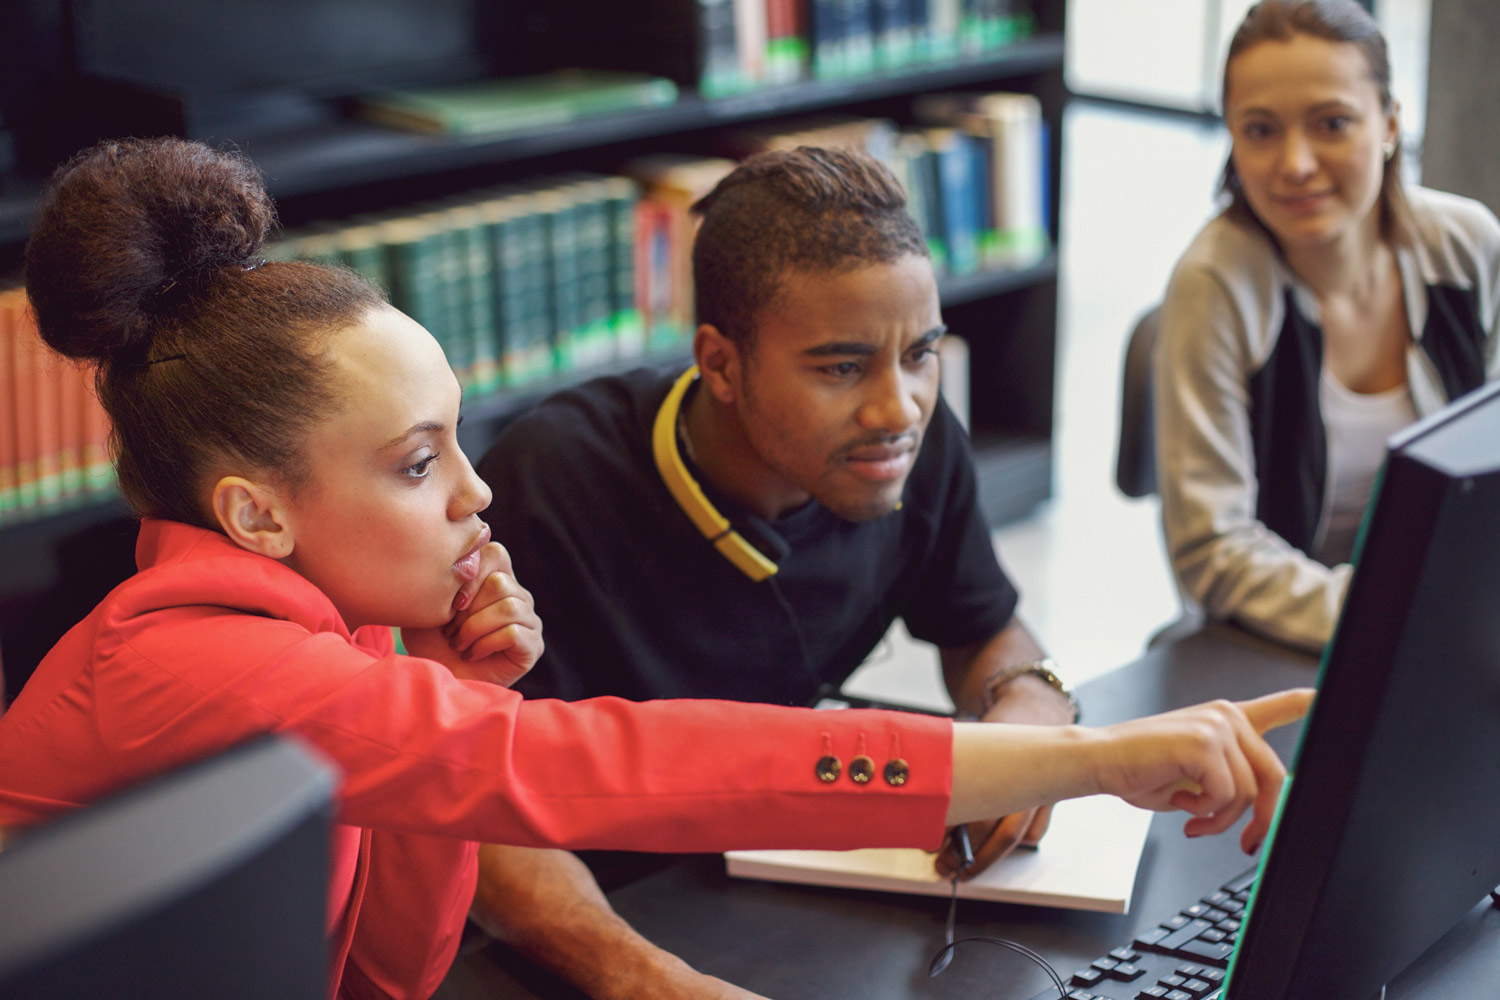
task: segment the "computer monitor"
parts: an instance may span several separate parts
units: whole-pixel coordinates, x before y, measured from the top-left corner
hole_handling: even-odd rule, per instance
[[[323,1000],[328,988],[326,915],[334,776],[328,767],[285,738],[268,736],[146,783],[22,834],[0,852],[0,996],[16,1000],[90,997],[217,998]]]
[[[1333,997],[1370,998],[1479,903],[1500,880],[1500,617],[1500,383],[1464,397],[1392,439],[1377,495],[1364,525],[1344,609],[1321,665],[1318,697],[1303,734],[1227,979],[1226,1000],[1298,1000]]]

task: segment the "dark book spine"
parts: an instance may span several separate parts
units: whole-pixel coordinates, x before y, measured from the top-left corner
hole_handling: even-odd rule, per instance
[[[698,84],[699,91],[706,97],[722,96],[742,89],[742,85],[733,0],[698,0],[698,35],[702,69]]]
[[[541,193],[541,217],[544,224],[546,255],[550,272],[547,284],[552,320],[551,340],[555,370],[568,371],[577,365],[576,355],[582,322],[577,206],[569,195],[555,188]]]
[[[820,78],[837,78],[846,74],[844,24],[842,14],[842,0],[807,0],[810,15],[809,20],[813,76]]]
[[[455,253],[460,264],[458,282],[462,327],[459,335],[468,343],[469,359],[467,387],[477,392],[487,392],[497,387],[499,379],[499,361],[495,343],[496,305],[494,290],[494,274],[496,267],[483,219],[477,205],[470,203],[456,206],[449,210]]]
[[[608,179],[606,201],[609,231],[611,324],[617,353],[620,357],[639,356],[645,349],[645,330],[637,293],[636,256],[638,188],[634,181],[622,176]]]
[[[575,348],[575,363],[579,365],[598,365],[612,360],[616,353],[611,322],[612,306],[611,296],[612,282],[610,247],[610,217],[603,180],[588,180],[573,186],[576,210],[579,267],[578,282],[580,308],[579,341]]]

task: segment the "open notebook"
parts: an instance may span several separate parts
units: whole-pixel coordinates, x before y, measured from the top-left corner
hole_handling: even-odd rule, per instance
[[[974,878],[958,885],[959,897],[1117,913],[1127,913],[1152,814],[1102,795],[1064,801],[1055,806],[1049,831],[1036,850],[1020,849]],[[935,873],[932,854],[916,849],[865,849],[850,851],[740,851],[725,853],[728,873],[732,876],[785,882],[945,896],[952,892],[952,884]]]

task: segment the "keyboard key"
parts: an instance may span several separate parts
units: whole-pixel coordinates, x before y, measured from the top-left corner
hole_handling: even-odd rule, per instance
[[[1181,990],[1174,989],[1168,992],[1165,996],[1165,1000],[1195,1000],[1192,995]]]
[[[1171,931],[1167,928],[1158,926],[1140,934],[1133,941],[1134,947],[1150,950],[1154,949]]]
[[[1159,1000],[1167,995],[1169,988],[1158,984],[1150,987],[1146,987],[1136,994],[1136,1000]]]
[[[1097,969],[1089,967],[1077,970],[1072,975],[1070,981],[1071,985],[1080,986],[1095,986],[1105,975]]]
[[[1222,969],[1213,968],[1201,970],[1196,976],[1213,984],[1218,984],[1222,982],[1226,975],[1226,971]]]
[[[1106,957],[1095,960],[1091,965],[1091,967],[1107,974],[1111,972],[1120,962],[1116,959]]]
[[[1161,926],[1168,928],[1170,930],[1177,930],[1187,925],[1193,918],[1189,915],[1179,914],[1162,922]]]
[[[1099,998],[1093,993],[1081,990],[1072,991],[1067,994],[1067,1000],[1107,1000],[1107,998]]]
[[[1179,987],[1185,983],[1189,977],[1179,974],[1175,974],[1161,977],[1159,981],[1160,984],[1173,989]]]
[[[1224,884],[1223,889],[1232,895],[1241,892],[1248,891],[1253,885],[1259,868],[1253,868],[1229,882]]]
[[[1242,925],[1240,920],[1233,918],[1227,918],[1218,922],[1215,926],[1219,929],[1228,933],[1234,933],[1238,931]]]
[[[1144,974],[1144,970],[1133,963],[1120,962],[1108,973],[1109,978],[1123,982],[1131,982]]]
[[[1120,947],[1112,950],[1108,953],[1110,958],[1114,958],[1122,962],[1134,962],[1140,958],[1140,953],[1130,948]]]
[[[1195,997],[1201,997],[1215,987],[1207,981],[1197,978],[1192,978],[1183,983],[1180,988],[1184,991],[1190,993]]]
[[[1195,939],[1204,931],[1211,928],[1210,922],[1200,919],[1195,919],[1179,929],[1174,931],[1158,943],[1157,947],[1162,950],[1170,952],[1177,952],[1186,944],[1191,942]]]
[[[1181,963],[1176,968],[1176,972],[1185,977],[1189,977],[1200,976],[1204,970],[1203,966],[1191,963]]]
[[[1213,943],[1222,942],[1227,936],[1225,932],[1215,927],[1210,927],[1202,932],[1199,936],[1198,940],[1207,941]]]
[[[1182,957],[1191,957],[1222,967],[1227,966],[1229,958],[1233,951],[1233,946],[1227,942],[1213,943],[1194,940],[1190,940],[1174,951]]]
[[[1201,916],[1205,919],[1215,923],[1229,916],[1229,913],[1224,910],[1216,908],[1210,908]]]

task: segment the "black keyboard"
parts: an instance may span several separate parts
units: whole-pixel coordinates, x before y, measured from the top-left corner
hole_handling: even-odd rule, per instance
[[[1116,948],[1087,966],[1064,976],[1068,1000],[1220,1000],[1224,979],[1256,873],[1254,867],[1154,927],[1140,933],[1130,944]],[[1057,1000],[1057,990],[1051,986],[1032,1000]]]

